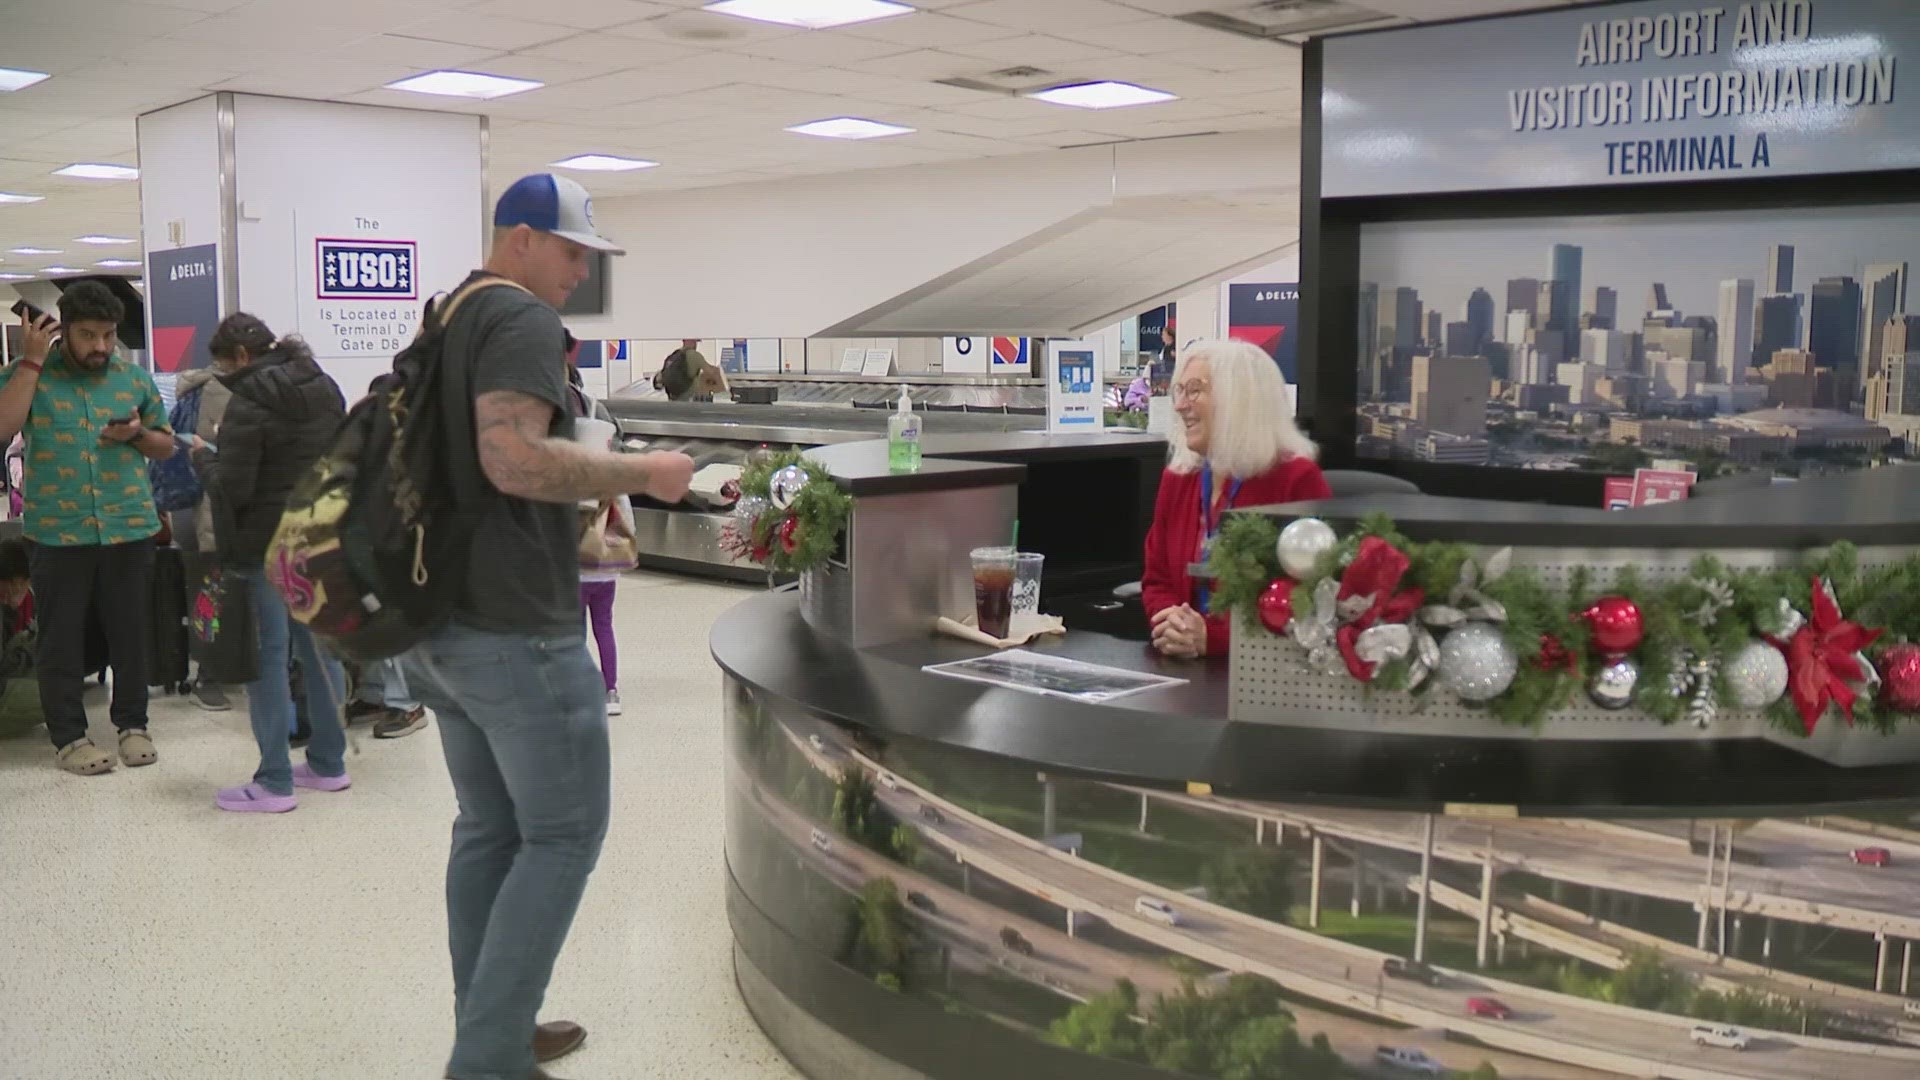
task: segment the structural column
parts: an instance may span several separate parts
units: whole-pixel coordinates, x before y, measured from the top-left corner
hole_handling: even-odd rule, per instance
[[[1316,929],[1320,927],[1321,896],[1325,845],[1323,836],[1317,830],[1312,836],[1309,913],[1309,926]]]
[[[1423,962],[1425,958],[1428,918],[1431,889],[1431,877],[1435,830],[1434,816],[1430,813],[1424,816],[1422,854],[1416,920],[1416,934],[1414,946],[1414,960]]]
[[[1362,913],[1362,897],[1367,871],[1363,847],[1356,843],[1352,850],[1352,881],[1350,915],[1357,920]]]
[[[1885,932],[1880,932],[1875,935],[1877,946],[1877,955],[1874,988],[1875,992],[1884,992],[1891,940]]]
[[[1903,944],[1903,955],[1901,969],[1899,992],[1901,996],[1908,996],[1909,990],[1913,951],[1913,940],[1906,940]]]
[[[1050,838],[1057,834],[1056,822],[1056,784],[1042,773],[1043,793],[1043,812],[1042,839]]]
[[[1140,797],[1140,809],[1138,831],[1144,835],[1148,830],[1148,818],[1149,798],[1144,792]]]
[[[1483,969],[1488,966],[1490,937],[1495,903],[1494,891],[1495,885],[1495,868],[1490,844],[1482,866],[1481,884],[1481,906],[1476,947],[1477,966]]]

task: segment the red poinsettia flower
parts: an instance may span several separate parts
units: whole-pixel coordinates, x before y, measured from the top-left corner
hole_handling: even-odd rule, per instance
[[[1336,644],[1351,675],[1359,681],[1370,682],[1377,673],[1377,666],[1358,656],[1357,644],[1361,633],[1375,625],[1389,625],[1408,622],[1414,617],[1424,600],[1423,590],[1414,587],[1388,597],[1382,596],[1359,618],[1339,628],[1335,636]]]
[[[1354,558],[1343,573],[1337,599],[1344,600],[1354,596],[1375,596],[1377,606],[1380,600],[1391,594],[1409,567],[1409,557],[1378,536],[1369,536],[1362,539]]]
[[[1852,707],[1857,695],[1850,683],[1863,681],[1867,676],[1856,655],[1883,633],[1883,629],[1869,629],[1843,618],[1836,602],[1824,583],[1816,577],[1812,583],[1812,618],[1783,646],[1789,671],[1789,691],[1808,735],[1812,734],[1829,703],[1837,704],[1850,725],[1853,720]]]

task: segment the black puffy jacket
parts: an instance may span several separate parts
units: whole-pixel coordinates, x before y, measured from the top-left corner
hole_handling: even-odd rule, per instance
[[[331,447],[345,412],[344,398],[336,382],[318,367],[309,349],[297,339],[284,339],[242,370],[218,377],[233,393],[215,440],[217,450],[210,484],[220,559],[226,566],[261,569],[268,545],[279,524],[288,497],[318,458]]]

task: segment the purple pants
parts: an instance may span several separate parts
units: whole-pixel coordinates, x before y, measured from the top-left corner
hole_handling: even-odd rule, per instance
[[[606,689],[611,692],[617,688],[617,648],[613,619],[616,581],[582,581],[581,596],[597,645],[601,671]]]

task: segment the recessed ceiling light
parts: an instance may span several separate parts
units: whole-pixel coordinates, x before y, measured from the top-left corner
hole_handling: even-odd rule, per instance
[[[1032,98],[1056,104],[1088,109],[1104,109],[1152,104],[1176,99],[1177,95],[1128,83],[1113,81],[1099,81],[1058,87],[1030,94]]]
[[[136,260],[115,259],[99,260],[94,265],[105,268],[128,268],[137,267],[142,264]]]
[[[95,234],[77,237],[76,242],[92,245],[103,246],[114,246],[131,244],[135,242],[132,238]]]
[[[42,256],[62,253],[60,249],[47,249],[28,246],[10,249],[12,254],[31,256]]]
[[[85,269],[61,266],[50,266],[42,269],[42,274],[52,275],[53,274],[76,275],[88,273]]]
[[[0,67],[0,92],[8,92],[17,91],[36,84],[49,78],[48,73],[22,69],[15,69]]]
[[[824,29],[897,16],[917,10],[910,5],[889,0],[719,0],[705,5],[705,10],[746,19],[808,29]]]
[[[821,120],[786,128],[788,132],[827,138],[858,140],[887,137],[911,133],[916,129],[852,117],[840,117]]]
[[[34,203],[45,200],[43,196],[26,195],[8,192],[0,192],[0,204],[23,204]]]
[[[488,100],[539,89],[546,84],[539,81],[512,78],[481,73],[453,70],[438,70],[386,84],[387,89],[441,96]]]
[[[94,180],[134,180],[139,178],[139,171],[136,167],[105,163],[75,163],[56,170],[53,175],[75,178]]]
[[[612,172],[642,170],[657,167],[659,163],[649,160],[602,154],[582,154],[551,163],[553,167],[585,171],[607,171]]]

